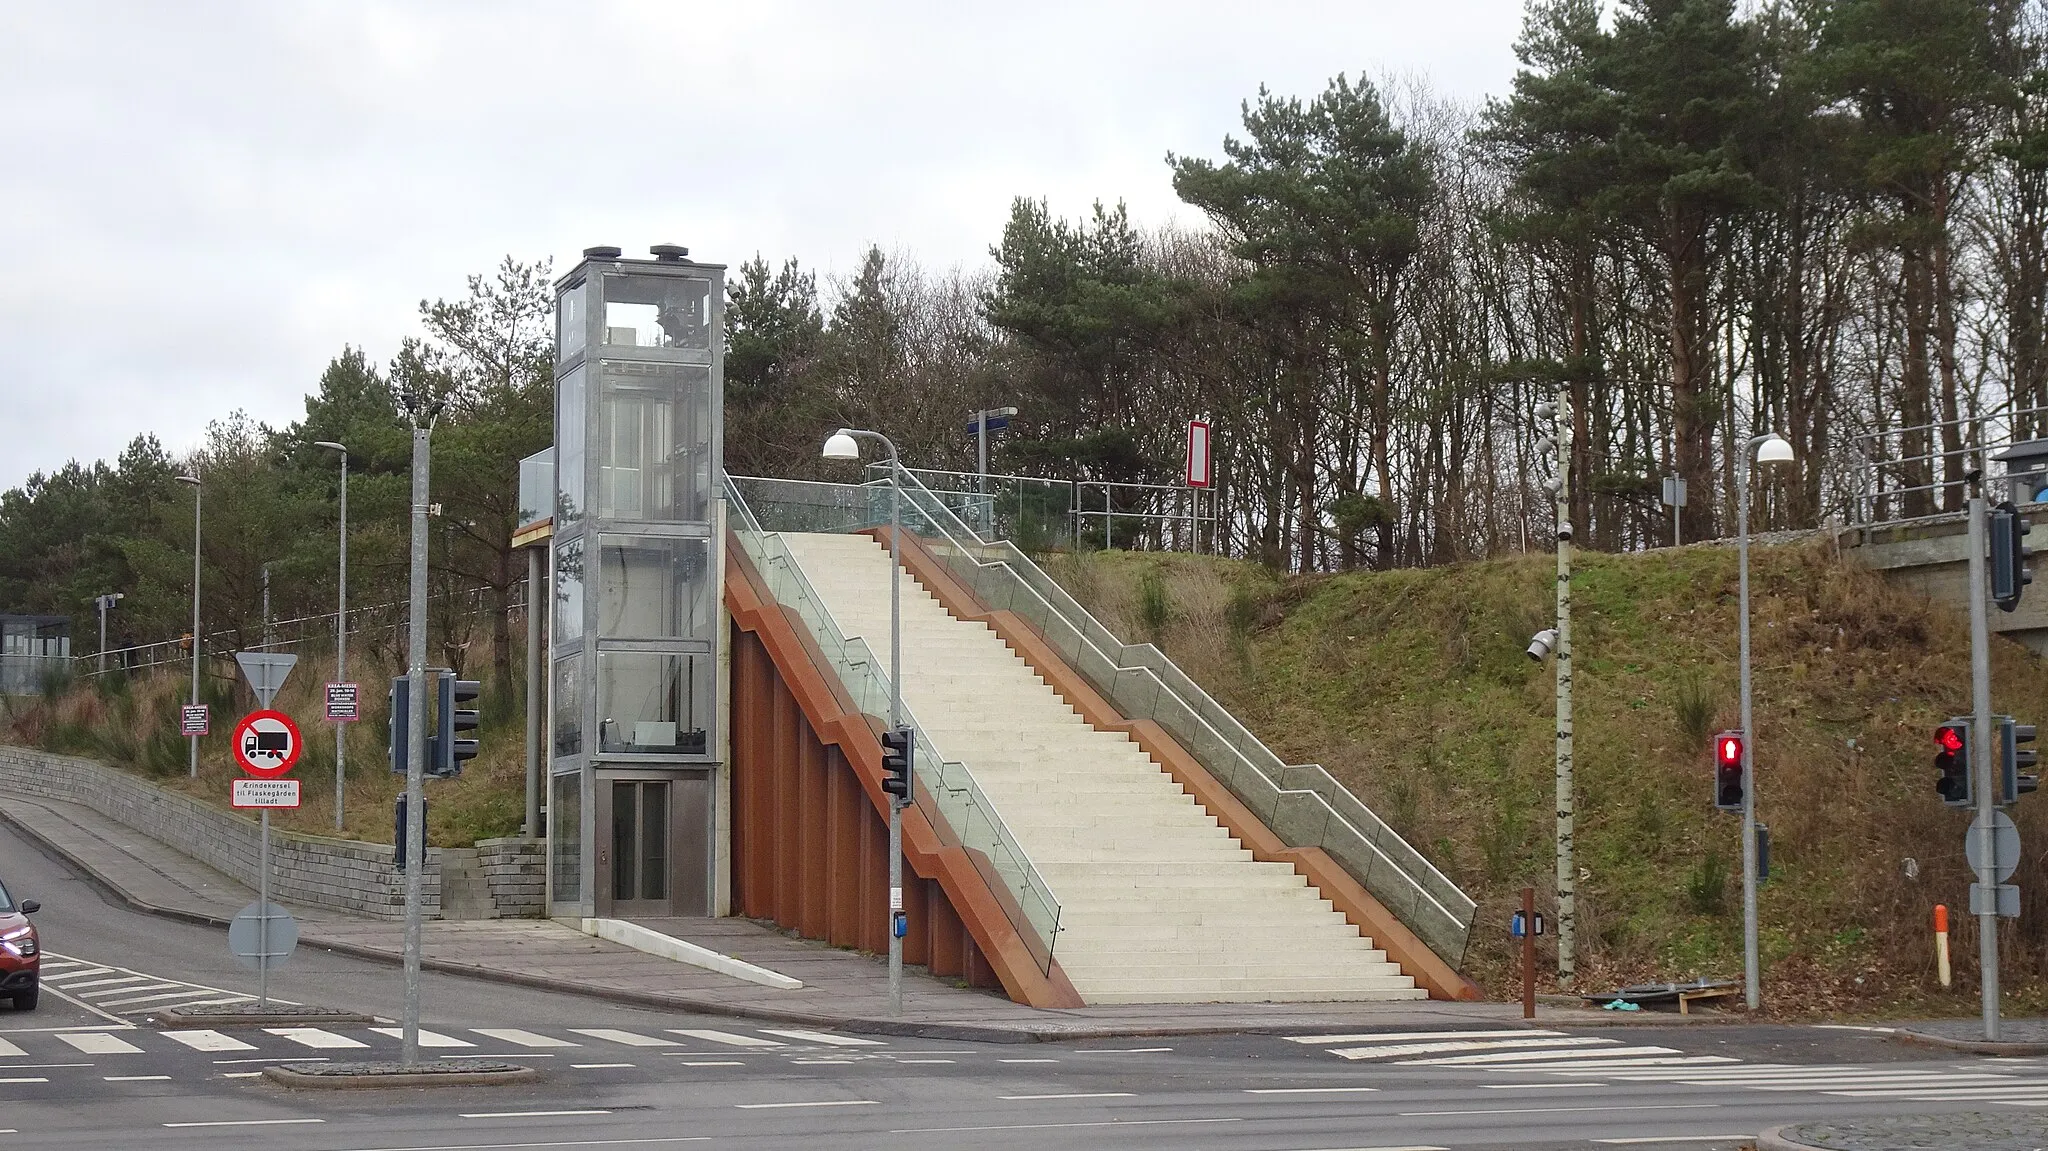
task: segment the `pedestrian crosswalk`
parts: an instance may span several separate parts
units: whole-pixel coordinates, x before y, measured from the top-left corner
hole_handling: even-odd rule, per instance
[[[1878,1098],[1920,1101],[2048,1106],[2048,1084],[1998,1063],[1795,1064],[1751,1063],[1728,1055],[1691,1055],[1672,1047],[1538,1029],[1491,1029],[1483,1030],[1286,1036],[1291,1043],[1321,1047],[1328,1053],[1350,1061],[1419,1068],[1543,1074],[1582,1082],[1591,1076],[1606,1083],[1668,1088],[1689,1087],[1828,1094],[1848,1098]]]
[[[720,1052],[720,1059],[740,1059],[752,1055],[797,1058],[808,1056],[855,1057],[852,1052],[889,1048],[888,1041],[817,1030],[794,1028],[592,1028],[446,1027],[418,1030],[420,1047],[443,1057],[569,1056],[599,1058],[637,1049],[651,1055],[687,1055]],[[85,1056],[122,1056],[166,1052],[236,1055],[251,1053],[281,1061],[336,1058],[375,1058],[400,1045],[403,1030],[395,1025],[353,1026],[284,1026],[255,1028],[156,1030],[131,1026],[0,1031],[0,1075],[12,1061]],[[235,1059],[216,1062],[248,1062],[261,1060]]]
[[[252,1002],[255,996],[190,982],[159,977],[136,970],[100,964],[53,952],[45,952],[40,971],[41,987],[85,1007],[104,1018],[134,1019],[173,1008]]]

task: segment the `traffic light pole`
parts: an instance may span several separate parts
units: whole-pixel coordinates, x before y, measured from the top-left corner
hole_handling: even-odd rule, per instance
[[[1740,467],[1736,510],[1738,519],[1740,719],[1742,734],[1742,759],[1741,857],[1743,872],[1743,921],[1745,1002],[1748,1009],[1755,1012],[1761,1007],[1756,815],[1756,794],[1753,757],[1752,687],[1750,665],[1749,558],[1748,510],[1750,471],[1759,444],[1765,437],[1757,437],[1745,442]]]
[[[408,652],[408,710],[407,740],[405,855],[407,861],[403,952],[405,999],[401,1036],[401,1062],[408,1067],[420,1063],[419,1046],[422,908],[425,855],[423,773],[426,758],[427,680],[426,675],[430,427],[418,422],[427,418],[425,412],[416,412],[413,435]]]
[[[1981,486],[1982,472],[1979,460],[1976,484],[1968,503],[1968,563],[1972,693],[1971,762],[1967,768],[1976,776],[1976,819],[1972,830],[1986,839],[1980,846],[1975,910],[1979,919],[1982,1014],[1985,1041],[1998,1040],[2000,1004],[1996,885],[1999,881],[1992,841],[1998,789],[1992,735],[1988,610],[1987,509]]]

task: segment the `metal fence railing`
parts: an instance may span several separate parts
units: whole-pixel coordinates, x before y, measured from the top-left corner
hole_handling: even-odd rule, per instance
[[[1089,480],[1057,480],[1020,476],[905,468],[934,498],[944,502],[957,518],[984,540],[1006,540],[1028,553],[1095,548],[1194,552],[1216,550],[1218,537],[1217,493],[1181,485]],[[869,481],[887,480],[887,461],[867,465]]]
[[[919,535],[948,568],[993,608],[1013,610],[1036,627],[1067,662],[1130,719],[1154,719],[1264,823],[1291,846],[1322,848],[1439,955],[1455,965],[1461,960],[1477,904],[1320,765],[1287,765],[1152,644],[1123,644],[1012,542],[983,540],[957,515],[952,498],[934,493],[906,468],[900,471],[904,528]],[[855,487],[805,483],[796,504],[805,510],[827,504],[848,509],[847,531],[888,522],[889,485],[886,480]],[[802,530],[828,530],[813,517]]]
[[[1942,518],[1960,512],[1965,498],[1965,473],[1974,467],[1979,448],[1993,453],[2048,432],[2048,407],[2029,407],[1992,412],[1898,428],[1864,431],[1851,436],[1854,488],[1848,501],[1850,526],[1868,527]]]
[[[781,538],[780,532],[847,532],[889,521],[889,489],[726,477],[726,493],[737,538],[776,602],[795,612],[862,713],[884,721],[889,713],[890,691],[887,666],[860,637],[844,636]],[[991,882],[1008,891],[1023,920],[1004,910],[1043,971],[1049,972],[1062,913],[1058,900],[964,763],[942,759],[907,704],[903,716],[914,732],[913,770],[923,789],[912,789],[925,816],[949,828]]]

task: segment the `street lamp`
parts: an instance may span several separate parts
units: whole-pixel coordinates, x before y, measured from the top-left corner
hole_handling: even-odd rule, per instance
[[[190,705],[199,705],[200,652],[202,646],[200,632],[201,542],[202,484],[196,474],[176,476],[178,482],[191,485],[194,491],[194,530],[191,639],[192,643],[192,663]],[[191,735],[189,739],[188,776],[196,779],[198,766],[198,735]]]
[[[346,645],[345,639],[347,546],[348,449],[341,442],[317,441],[313,446],[339,453],[340,469],[336,641],[336,683],[346,683],[345,659]],[[345,725],[338,721],[334,723],[335,733],[334,826],[337,831],[343,830],[343,813],[345,778]]]
[[[900,611],[900,456],[891,438],[877,432],[842,427],[825,440],[822,452],[824,459],[848,461],[859,460],[861,452],[857,440],[866,439],[880,443],[889,452],[891,492],[890,681],[890,724],[892,731],[902,727],[900,658],[901,644]],[[889,927],[889,1007],[892,1015],[902,1014],[902,940],[896,929],[896,918],[903,910],[902,845],[902,810],[908,801],[907,796],[890,796],[889,847],[890,922]]]
[[[1740,646],[1740,694],[1743,790],[1742,835],[1745,976],[1745,1000],[1750,1011],[1760,1008],[1760,972],[1757,894],[1756,791],[1753,775],[1754,732],[1752,726],[1752,707],[1750,647],[1748,488],[1753,464],[1793,463],[1794,456],[1790,443],[1774,431],[1749,438],[1744,447],[1738,477],[1738,523]]]
[[[105,658],[106,650],[106,623],[108,611],[126,596],[122,593],[115,592],[96,596],[93,601],[98,611],[99,637],[97,668],[100,674],[106,670]]]

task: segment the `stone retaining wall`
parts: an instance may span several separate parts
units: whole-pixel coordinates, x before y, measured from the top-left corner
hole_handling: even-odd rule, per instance
[[[259,826],[256,820],[219,810],[95,762],[13,746],[0,746],[0,791],[79,803],[256,889]],[[391,846],[272,830],[272,897],[288,904],[336,909],[378,918],[403,917],[405,876],[393,870]],[[430,848],[424,878],[424,908],[430,917],[440,913],[440,849]],[[530,853],[539,860],[542,852],[535,845]]]
[[[500,917],[543,917],[545,913],[545,892],[546,862],[544,845],[539,841],[516,838],[478,840],[476,849],[480,864],[488,884],[492,901]]]

